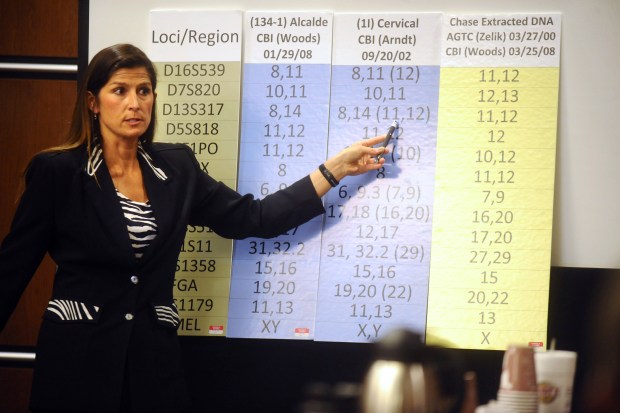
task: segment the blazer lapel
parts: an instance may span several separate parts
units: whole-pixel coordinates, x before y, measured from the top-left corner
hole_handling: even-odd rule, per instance
[[[169,171],[164,171],[168,174],[164,180],[154,171],[152,166],[139,154],[138,156],[141,166],[142,173],[147,195],[153,211],[158,229],[158,234],[145,252],[142,260],[146,260],[153,252],[158,250],[157,246],[166,240],[174,229],[176,222],[175,217],[174,208],[177,197],[175,193],[175,185],[173,185],[174,178],[170,175]],[[158,160],[154,159],[155,165],[158,167],[162,166]]]
[[[90,176],[83,167],[82,172],[85,191],[91,200],[98,217],[101,223],[101,229],[107,236],[122,252],[122,258],[130,260],[135,260],[125,220],[119,200],[112,180],[106,165],[103,161],[97,170],[96,176]]]
[[[128,233],[126,222],[114,185],[104,161],[97,169],[96,174],[97,179],[86,172],[86,161],[82,170],[85,191],[90,199],[101,222],[102,229],[117,247],[123,252],[125,258],[137,264]],[[137,154],[140,163],[143,179],[149,201],[152,207],[158,229],[158,233],[140,261],[144,261],[157,250],[157,245],[166,240],[174,229],[176,223],[174,211],[177,197],[175,193],[176,187],[171,183],[175,180],[170,175],[162,179],[160,172],[156,172],[153,165],[146,161],[141,154]],[[159,160],[155,158],[156,166]]]

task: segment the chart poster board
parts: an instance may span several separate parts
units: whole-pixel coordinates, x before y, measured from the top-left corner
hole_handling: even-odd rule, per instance
[[[323,198],[326,214],[273,239],[223,240],[203,227],[190,227],[178,263],[174,289],[176,303],[182,318],[181,335],[353,342],[373,342],[395,328],[410,328],[423,334],[428,343],[471,349],[503,349],[514,343],[545,346],[549,284],[558,113],[561,17],[560,13],[464,14],[421,12],[244,11],[186,9],[149,11],[148,52],[159,72],[157,141],[185,143],[194,151],[201,169],[239,191],[261,198],[300,179],[352,142],[384,133],[395,120],[399,125],[383,168],[372,174],[346,178]]]

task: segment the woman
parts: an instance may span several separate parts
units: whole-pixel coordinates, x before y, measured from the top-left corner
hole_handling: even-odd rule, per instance
[[[187,225],[208,226],[220,235],[229,238],[274,237],[324,212],[321,197],[342,178],[381,168],[383,161],[373,161],[386,148],[371,148],[383,140],[382,136],[355,143],[294,184],[259,201],[248,195],[242,196],[202,172],[191,150],[185,145],[154,143],[156,73],[152,64],[143,52],[131,45],[117,45],[101,51],[91,60],[75,107],[68,142],[35,156],[27,169],[24,190],[9,234],[0,248],[0,325],[2,329],[46,251],[57,264],[52,295],[40,330],[30,407],[35,411],[92,412],[179,412],[189,407],[176,331],[179,321],[172,294],[176,262],[184,239]],[[139,225],[147,228],[146,234],[134,231],[136,214],[141,216]]]

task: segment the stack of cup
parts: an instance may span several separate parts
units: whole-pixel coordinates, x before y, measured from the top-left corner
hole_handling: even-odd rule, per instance
[[[577,356],[577,352],[551,350],[544,352],[536,352],[535,359],[536,371],[539,395],[539,413],[569,413],[571,408],[573,384],[575,373]]]
[[[524,346],[520,346],[512,345],[505,351],[503,362],[497,404],[501,411],[508,411],[516,413],[534,413],[538,412],[538,398],[534,352],[533,348]]]

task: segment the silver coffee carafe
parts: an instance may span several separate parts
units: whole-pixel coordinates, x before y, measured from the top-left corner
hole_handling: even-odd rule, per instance
[[[457,401],[457,391],[449,385],[450,378],[446,378],[444,362],[448,361],[439,348],[428,347],[423,345],[420,335],[407,330],[395,330],[376,343],[378,352],[376,359],[371,365],[366,375],[362,390],[361,402],[363,413],[446,413],[452,411]]]

